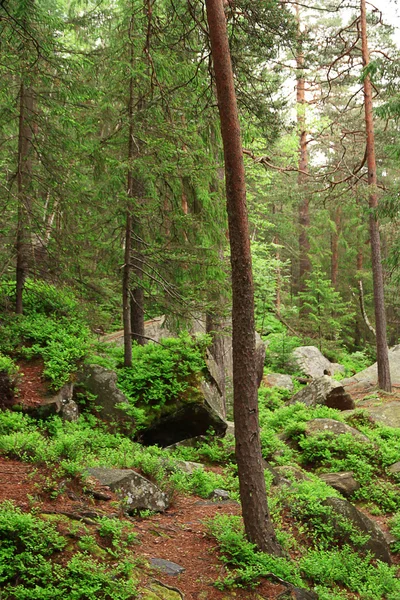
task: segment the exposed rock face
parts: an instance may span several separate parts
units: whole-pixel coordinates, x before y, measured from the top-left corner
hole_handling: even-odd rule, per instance
[[[145,478],[134,471],[129,469],[113,469],[96,467],[88,469],[88,473],[93,477],[99,481],[101,485],[107,486],[118,495],[118,497],[126,503],[126,508],[128,513],[138,509],[146,509],[159,512],[165,511],[168,507],[168,500],[166,495],[156,486]]]
[[[337,372],[344,372],[344,367],[337,363],[332,363],[326,358],[323,355],[317,347],[313,346],[303,346],[295,349],[293,355],[294,360],[300,370],[306,375],[308,375],[314,378],[320,377],[327,373],[332,375]]]
[[[177,410],[172,413],[160,418],[156,422],[141,433],[141,441],[146,445],[158,445],[163,447],[171,445],[179,441],[206,434],[211,427],[217,435],[224,435],[227,426],[221,415],[214,410],[206,400],[202,403],[198,402],[182,404]]]
[[[278,596],[278,600],[318,600],[318,595],[314,591],[308,590],[301,588],[296,587],[290,584],[286,584],[288,589],[283,592]]]
[[[289,375],[277,373],[270,373],[262,379],[264,384],[269,387],[278,387],[282,388],[287,389],[292,392],[293,388],[293,381],[291,376]]]
[[[323,405],[340,410],[349,410],[355,407],[354,401],[346,391],[342,385],[327,375],[324,375],[315,379],[308,385],[292,397],[288,404],[294,404],[300,402],[308,406]]]
[[[378,527],[375,522],[370,519],[349,502],[347,500],[336,498],[329,498],[324,501],[326,505],[331,506],[335,514],[348,520],[363,534],[369,535],[369,539],[361,546],[362,550],[369,551],[378,559],[390,565],[391,561],[389,546],[382,531]],[[350,543],[350,539],[340,526],[340,519],[335,522],[335,518],[332,525],[336,526],[342,542],[346,543]]]
[[[326,473],[319,475],[320,479],[347,497],[351,496],[354,492],[360,488],[360,484],[354,479],[352,472],[339,472],[337,473]]]
[[[363,388],[367,391],[377,385],[377,363],[374,364],[350,378],[344,379],[342,380],[342,384],[350,391],[354,388],[358,389]],[[397,345],[392,348],[390,348],[388,354],[391,378],[392,384],[400,384],[400,345]]]
[[[135,422],[120,409],[124,406],[129,406],[129,401],[121,391],[116,387],[117,375],[115,372],[98,365],[85,365],[81,373],[78,375],[77,384],[82,386],[97,398],[94,400],[95,408],[99,410],[101,417],[109,421],[117,421],[124,424],[133,430]]]
[[[369,442],[369,438],[356,429],[346,424],[333,419],[321,418],[316,418],[318,419],[311,420],[306,424],[305,435],[308,436],[316,435],[324,433],[331,433],[335,435],[349,434],[360,441]]]

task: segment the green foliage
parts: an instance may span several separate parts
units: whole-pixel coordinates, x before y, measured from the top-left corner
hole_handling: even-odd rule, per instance
[[[362,558],[350,548],[345,546],[341,549],[323,549],[310,551],[307,555],[300,560],[300,569],[304,577],[309,578],[319,584],[333,586],[337,585],[344,586],[351,591],[358,594],[364,600],[396,600],[400,595],[400,580],[396,577],[396,567],[390,567],[385,563],[377,561],[374,565],[371,561],[371,556]]]
[[[400,512],[399,512],[394,515],[394,516],[389,523],[390,530],[392,534],[396,539],[395,543],[391,545],[391,549],[395,552],[400,552]]]
[[[91,357],[91,361],[116,368],[118,376],[117,385],[130,401],[130,406],[126,408],[127,412],[135,418],[137,427],[144,426],[156,418],[171,405],[175,408],[178,402],[190,402],[199,397],[199,387],[201,374],[205,372],[205,362],[204,357],[206,348],[210,341],[208,336],[199,336],[194,338],[187,334],[183,334],[178,338],[163,339],[159,344],[134,345],[132,351],[133,368],[121,367],[122,351],[111,350],[108,356]]]
[[[232,573],[217,583],[219,587],[240,586],[253,586],[257,585],[259,577],[267,577],[272,574],[296,585],[303,585],[297,568],[287,559],[270,555],[257,551],[255,545],[248,542],[245,536],[241,516],[218,515],[213,519],[207,522],[207,526],[210,534],[217,540],[221,554],[221,559],[228,565],[234,569]]]
[[[16,376],[18,372],[18,368],[13,359],[0,353],[0,372],[4,372],[6,373],[12,378]]]
[[[333,379],[340,380],[344,378],[350,377],[359,372],[365,369],[371,365],[373,361],[370,357],[365,350],[354,352],[349,354],[345,352],[341,352],[337,358],[337,362],[338,362],[344,366],[345,370],[344,372],[336,372]]]
[[[265,363],[271,371],[286,373],[295,373],[297,368],[292,358],[292,353],[294,349],[301,345],[301,340],[297,337],[291,335],[284,329],[276,333],[271,333],[266,339],[267,345],[266,352]]]
[[[332,340],[337,341],[346,334],[346,329],[352,321],[354,317],[352,310],[351,303],[343,301],[341,294],[332,287],[330,281],[326,279],[320,268],[315,264],[313,269],[305,284],[305,291],[298,293],[301,299],[304,312],[305,325],[307,329],[312,335],[317,337],[320,350],[322,350],[324,344],[324,340]]]
[[[80,315],[78,304],[71,292],[59,290],[47,283],[38,281],[28,282],[24,293],[26,310],[24,315],[18,315],[6,314],[0,332],[0,351],[5,353],[27,358],[40,357],[44,360],[44,375],[50,382],[52,389],[58,389],[68,381],[71,375],[77,368],[78,361],[83,358],[89,349],[90,331]],[[0,291],[2,295],[0,299],[4,306],[9,298],[10,288],[10,283],[2,280]]]
[[[2,587],[2,596],[6,600],[93,600],[102,599],[129,600],[136,595],[136,581],[132,578],[134,563],[129,555],[118,563],[103,563],[77,551],[63,566],[57,562],[58,555],[67,545],[66,539],[58,533],[55,525],[47,522],[31,514],[25,514],[9,502],[5,502],[0,507],[0,583]],[[81,538],[80,546],[87,552],[94,549],[95,543],[93,536],[86,535]]]

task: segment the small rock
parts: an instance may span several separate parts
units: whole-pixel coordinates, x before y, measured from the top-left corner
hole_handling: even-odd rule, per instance
[[[350,434],[357,440],[365,442],[369,442],[369,439],[363,434],[356,429],[342,422],[333,419],[321,418],[311,420],[306,424],[305,435],[308,436],[316,435],[324,433],[331,433],[335,435]]]
[[[192,474],[197,470],[204,470],[204,465],[196,462],[187,461],[181,460],[176,460],[175,463],[176,467],[181,471],[187,474]]]
[[[230,495],[228,491],[220,489],[214,489],[209,496],[210,499],[218,501],[223,501],[230,500]]]
[[[184,572],[185,568],[171,561],[165,559],[159,558],[151,558],[150,563],[152,567],[159,570],[163,573],[172,576],[176,576]]]
[[[352,495],[354,492],[360,488],[360,484],[354,479],[352,472],[338,472],[336,473],[326,473],[319,475],[320,479],[347,497]]]

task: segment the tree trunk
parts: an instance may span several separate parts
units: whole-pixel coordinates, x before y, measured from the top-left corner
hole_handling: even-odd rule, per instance
[[[301,38],[299,8],[296,4],[296,9],[298,25],[298,47],[296,56],[297,76],[296,92],[297,102],[297,123],[299,135],[298,187],[301,198],[299,205],[299,283],[298,288],[300,292],[304,292],[306,279],[311,271],[311,262],[309,256],[310,249],[309,234],[308,235],[310,223],[307,175],[308,171],[308,158],[307,137],[305,113],[306,100],[305,97],[305,81],[303,72],[304,68],[304,57]]]
[[[261,550],[276,554],[281,553],[270,519],[267,501],[259,433],[256,362],[255,351],[254,299],[248,221],[247,216],[245,178],[241,138],[225,17],[222,0],[206,0],[207,16],[214,67],[224,152],[228,219],[231,254],[232,280],[232,318],[233,358],[234,412],[236,447],[236,453],[243,518],[248,539]]]
[[[132,346],[131,323],[130,296],[131,254],[132,222],[132,216],[130,206],[128,206],[126,213],[125,246],[123,273],[122,291],[123,313],[124,345],[124,367],[132,367]],[[129,173],[128,175],[128,191],[129,189]]]
[[[331,236],[331,283],[334,288],[338,287],[337,286],[338,273],[339,263],[339,240],[341,224],[341,207],[337,206],[335,210],[334,216],[335,230]]]
[[[20,104],[19,123],[18,146],[18,170],[17,175],[18,197],[18,217],[16,247],[16,314],[23,314],[23,291],[26,279],[28,275],[32,251],[31,236],[31,213],[32,205],[30,188],[31,184],[32,159],[31,155],[32,149],[32,130],[34,103],[34,95],[32,89],[24,85],[23,81],[21,81],[20,88]]]
[[[369,220],[369,226],[371,246],[375,316],[378,376],[378,385],[382,389],[391,393],[391,382],[388,355],[384,293],[383,270],[382,268],[379,227],[377,216],[378,199],[377,192],[377,179],[375,149],[373,112],[372,93],[372,87],[369,75],[365,75],[364,80],[364,99],[366,134],[370,215]],[[369,56],[367,32],[366,7],[366,0],[361,0],[361,21],[362,55],[364,68],[369,65]]]

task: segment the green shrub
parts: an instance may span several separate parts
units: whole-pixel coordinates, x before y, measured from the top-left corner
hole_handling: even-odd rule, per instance
[[[292,336],[285,330],[280,332],[270,334],[266,339],[267,343],[265,362],[271,371],[283,373],[294,373],[299,370],[293,359],[292,354],[294,349],[301,345],[301,341],[298,337]]]
[[[397,600],[400,596],[400,581],[396,576],[396,569],[376,560],[376,564],[371,564],[371,556],[362,558],[349,547],[345,547],[341,549],[319,550],[313,550],[300,560],[300,568],[304,577],[310,578],[317,583],[332,586],[336,584],[342,585],[352,592],[357,593],[364,600]]]

